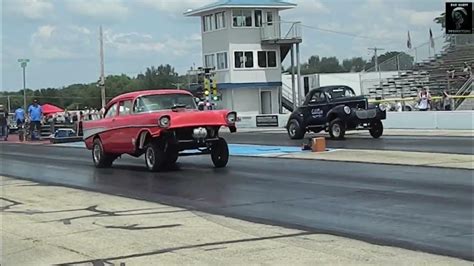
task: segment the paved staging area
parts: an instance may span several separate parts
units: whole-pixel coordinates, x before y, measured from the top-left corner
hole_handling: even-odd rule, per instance
[[[401,165],[414,166],[424,166],[446,168],[453,168],[474,170],[474,155],[454,154],[444,154],[420,152],[389,151],[371,150],[333,150],[335,151],[319,153],[305,152],[291,153],[277,156],[278,158],[293,159],[319,160],[349,162],[369,163],[380,164]],[[274,157],[270,154],[265,157]]]
[[[407,151],[452,154],[465,154],[474,155],[474,140],[471,130],[469,135],[459,136],[452,134],[449,136],[444,136],[433,133],[424,135],[411,136],[407,135],[387,135],[383,136],[379,139],[374,139],[365,132],[355,132],[346,136],[346,140],[341,141],[329,139],[327,134],[307,134],[304,140],[291,140],[285,132],[280,130],[276,131],[240,132],[236,134],[222,134],[230,143],[239,144],[252,144],[265,145],[288,146],[301,146],[303,142],[307,143],[309,138],[318,136],[322,136],[326,137],[327,147],[334,149],[360,149],[383,150]],[[462,132],[468,133],[466,130]]]
[[[472,260],[473,240],[472,230],[473,204],[472,170],[431,167],[422,167],[310,160],[294,160],[270,158],[257,158],[233,156],[228,167],[224,169],[214,169],[208,156],[189,157],[181,158],[177,167],[164,172],[150,173],[145,170],[142,158],[136,159],[125,156],[110,169],[95,169],[92,164],[90,152],[84,149],[31,145],[3,145],[0,160],[6,167],[0,168],[1,174],[25,178],[37,182],[72,187],[134,198],[227,216],[248,221],[277,225],[300,230],[323,232],[365,241],[376,244],[387,245],[468,259]]]
[[[389,150],[367,150],[345,149],[329,149],[325,152],[314,153],[309,151],[301,151],[301,148],[288,146],[273,146],[257,145],[229,144],[229,153],[234,156],[265,157],[269,158],[296,159],[315,160],[330,161],[353,162],[381,164],[421,166],[439,167],[443,168],[474,169],[474,156],[462,154],[445,154],[422,152],[391,151]],[[75,143],[55,144],[58,147],[84,148],[84,142]]]
[[[1,177],[2,194],[1,203],[1,212],[2,265],[42,265],[80,263],[89,263],[89,265],[171,265],[183,264],[204,265],[244,265],[255,264],[282,265],[443,265],[471,265],[471,262],[392,247],[375,245],[360,241],[309,231],[298,230],[249,222],[166,205],[68,188],[42,185],[37,183]]]

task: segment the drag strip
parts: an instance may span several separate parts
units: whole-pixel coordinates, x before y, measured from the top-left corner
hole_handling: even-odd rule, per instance
[[[145,172],[143,160],[126,157],[118,160],[112,169],[95,169],[92,165],[90,153],[83,149],[30,145],[2,144],[0,154],[1,163],[0,174],[45,183],[49,183],[158,202],[232,217],[246,220],[350,237],[374,243],[395,246],[472,260],[473,238],[472,226],[473,208],[473,188],[471,171],[463,170],[350,163],[232,157],[228,169],[214,169],[208,156],[180,158],[178,168],[159,173]]]
[[[424,152],[446,153],[453,154],[474,154],[474,140],[470,137],[453,137],[425,136],[421,137],[413,136],[383,136],[379,139],[374,139],[369,136],[351,135],[347,135],[346,140],[340,141],[331,140],[326,138],[328,148],[337,149],[360,149],[383,150],[409,151]],[[317,135],[313,134],[309,134],[302,140],[291,140],[286,133],[275,132],[269,133],[252,132],[246,133],[231,134],[223,133],[223,135],[230,143],[245,144],[271,145],[286,146],[301,146],[303,142],[308,142],[307,139]],[[318,136],[328,136],[319,134]]]

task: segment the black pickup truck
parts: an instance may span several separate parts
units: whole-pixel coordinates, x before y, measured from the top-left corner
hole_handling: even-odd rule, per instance
[[[286,127],[290,138],[293,139],[302,139],[306,133],[311,131],[317,133],[323,131],[328,131],[332,139],[343,139],[346,131],[353,130],[368,130],[373,138],[379,138],[383,133],[383,127],[382,120],[386,119],[386,112],[384,104],[370,107],[366,98],[362,96],[356,96],[353,89],[347,86],[325,86],[310,91],[307,96],[303,105],[297,108],[290,116]]]

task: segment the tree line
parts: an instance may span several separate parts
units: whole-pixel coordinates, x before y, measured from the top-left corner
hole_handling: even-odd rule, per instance
[[[340,62],[337,57],[321,57],[314,55],[309,58],[308,61],[301,65],[301,72],[303,75],[320,73],[342,73],[368,71],[375,71],[375,55],[370,60],[366,60],[361,57],[356,57],[345,59]],[[378,56],[378,60],[381,71],[391,71],[413,69],[414,59],[411,55],[404,52],[390,51]],[[291,66],[285,71],[291,73]],[[296,74],[296,67],[294,71]]]
[[[181,88],[188,88],[189,82],[196,79],[185,75],[179,75],[171,65],[167,64],[156,67],[152,66],[147,68],[144,72],[132,77],[128,76],[124,74],[107,76],[105,82],[107,100],[124,93],[140,90],[172,88],[176,88],[177,84],[181,84]],[[35,90],[26,89],[27,103],[31,103],[34,99],[38,99],[40,103],[49,103],[69,110],[90,108],[93,109],[100,109],[101,105],[101,98],[100,89],[97,82],[82,84],[74,84],[60,88],[46,88]],[[374,65],[375,60],[374,56],[369,62],[361,57],[356,57],[349,59],[344,59],[341,64],[336,57],[321,57],[315,55],[310,57],[308,61],[302,64],[302,74],[327,73],[359,72],[369,68]],[[23,90],[16,92],[0,92],[0,104],[7,106],[9,100],[11,109],[15,109],[23,105]],[[408,69],[412,67],[413,63],[413,57],[403,53],[395,52],[388,52],[379,56],[379,62],[382,62],[399,54],[401,69]],[[397,65],[392,64],[381,69],[385,71],[397,69]],[[195,89],[197,86],[190,86]]]
[[[179,83],[186,84],[187,76],[180,76],[171,65],[161,65],[157,67],[148,67],[144,73],[141,73],[134,77],[130,77],[124,74],[118,75],[110,75],[106,77],[105,82],[107,101],[118,95],[128,92],[151,89],[175,88],[175,84]],[[101,105],[101,93],[97,81],[85,84],[74,84],[60,88],[46,88],[35,90],[26,89],[26,92],[28,105],[36,98],[41,103],[49,103],[69,110],[80,109],[100,109]],[[23,90],[16,92],[0,92],[0,104],[8,107],[8,99],[10,102],[11,109],[15,109],[23,105]]]

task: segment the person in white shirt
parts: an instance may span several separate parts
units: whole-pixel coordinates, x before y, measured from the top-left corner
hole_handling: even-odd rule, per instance
[[[423,88],[421,92],[419,93],[418,98],[418,106],[420,111],[428,111],[430,107],[431,97],[430,93],[428,92],[426,88]]]

